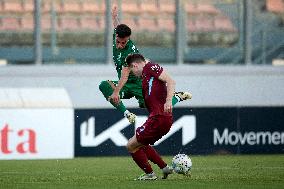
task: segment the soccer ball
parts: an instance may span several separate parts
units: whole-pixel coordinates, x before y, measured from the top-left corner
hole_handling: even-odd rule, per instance
[[[190,173],[191,168],[192,166],[192,162],[190,158],[185,154],[178,154],[174,156],[172,160],[172,166],[175,172],[179,174],[183,174],[185,175],[189,173]]]

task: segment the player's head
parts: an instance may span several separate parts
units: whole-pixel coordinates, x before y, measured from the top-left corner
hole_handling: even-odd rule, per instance
[[[143,55],[136,53],[135,54],[131,54],[127,56],[125,61],[135,76],[140,77],[142,75],[143,67],[145,66],[146,62],[146,61]]]
[[[116,47],[117,49],[121,49],[125,48],[126,45],[131,35],[131,30],[127,25],[123,24],[119,24],[116,28]]]

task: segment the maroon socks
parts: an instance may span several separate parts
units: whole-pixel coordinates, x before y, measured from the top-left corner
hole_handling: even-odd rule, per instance
[[[168,165],[163,161],[161,157],[153,147],[149,145],[142,147],[134,153],[131,153],[131,155],[133,159],[140,168],[147,174],[152,173],[153,171],[151,166],[148,161],[149,160],[158,165],[160,169],[162,169]]]

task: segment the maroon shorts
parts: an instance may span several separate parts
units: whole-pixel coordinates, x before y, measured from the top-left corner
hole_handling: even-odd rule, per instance
[[[136,137],[138,142],[143,144],[146,145],[150,144],[152,145],[161,138],[168,133],[173,123],[173,117],[171,116],[155,115],[157,116],[149,117],[144,124],[136,129]]]

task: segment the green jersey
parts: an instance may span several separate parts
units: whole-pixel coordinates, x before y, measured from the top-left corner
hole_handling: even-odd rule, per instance
[[[123,65],[124,67],[128,67],[128,66],[125,61],[125,58],[130,54],[135,53],[139,53],[138,49],[130,39],[128,40],[126,45],[124,49],[117,49],[116,46],[116,29],[114,29],[113,38],[113,58],[118,76],[119,80],[121,77],[121,72]],[[141,82],[141,80],[131,73],[130,72],[127,83],[128,82],[137,82],[135,81]]]

